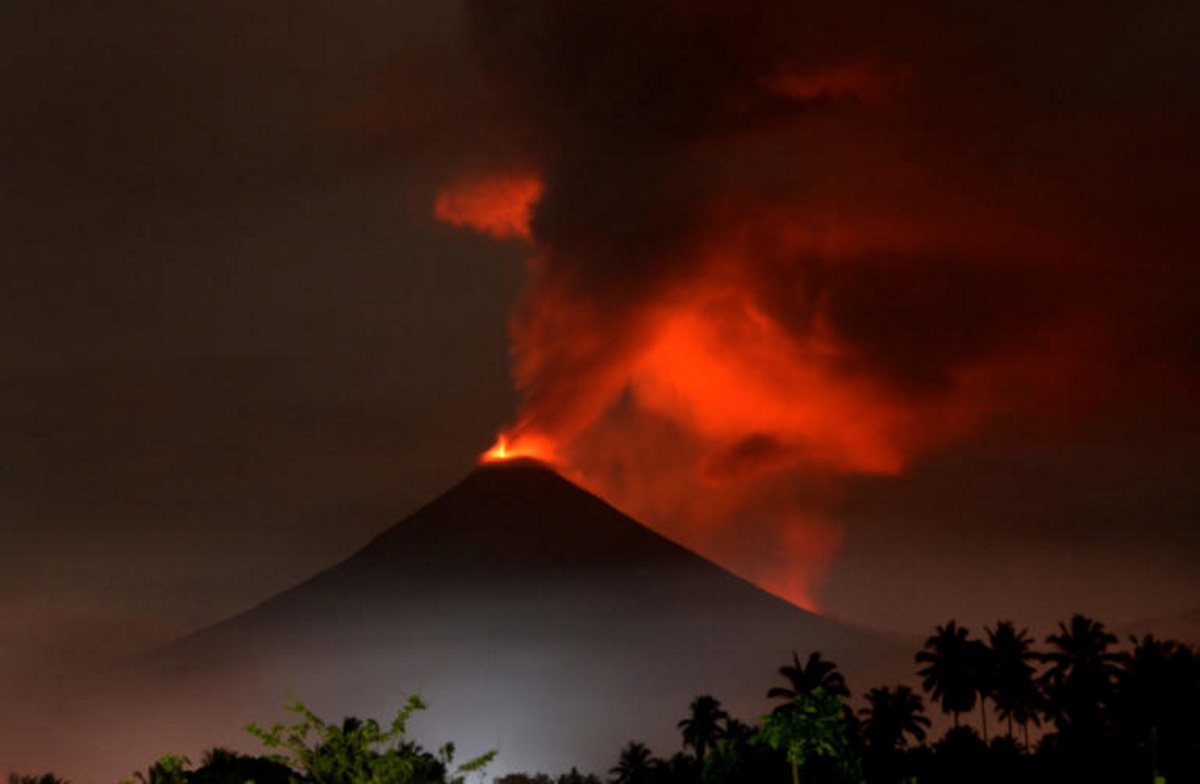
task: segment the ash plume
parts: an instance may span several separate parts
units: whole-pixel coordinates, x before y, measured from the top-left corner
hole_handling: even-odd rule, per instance
[[[1107,94],[1084,88],[1084,71],[997,21],[950,4],[654,2],[583,3],[476,0],[465,5],[473,88],[454,93],[473,121],[422,141],[441,162],[441,217],[529,247],[529,282],[510,320],[515,381],[525,400],[506,436],[508,444],[534,443],[570,477],[692,547],[809,607],[842,535],[836,521],[842,476],[899,473],[924,454],[997,427],[1067,437],[1120,400],[1163,400],[1193,386],[1197,319],[1181,287],[1196,283],[1184,227],[1144,205],[1152,197],[1169,213],[1196,205],[1195,188],[1181,179],[1179,161],[1194,169],[1195,97],[1134,67]],[[1101,15],[1084,31],[1068,15],[1046,12],[1040,34],[1061,41],[1061,54],[1130,45],[1117,15]],[[393,111],[403,147],[415,137]],[[384,89],[381,105],[402,100]]]

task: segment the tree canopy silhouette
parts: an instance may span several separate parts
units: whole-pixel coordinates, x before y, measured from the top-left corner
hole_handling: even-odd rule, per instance
[[[873,688],[866,693],[867,706],[858,711],[864,718],[861,728],[864,740],[869,748],[880,750],[893,750],[907,747],[909,736],[918,744],[925,740],[926,730],[931,724],[930,719],[923,715],[924,706],[922,698],[906,686],[898,686],[893,689],[886,687]]]
[[[698,762],[703,763],[707,752],[714,742],[725,735],[723,722],[729,718],[729,714],[721,708],[720,702],[710,695],[701,695],[690,704],[690,715],[678,723],[677,727],[682,730],[684,745],[692,748]]]
[[[1031,650],[1033,641],[1026,629],[1017,630],[1013,621],[1002,621],[997,624],[995,630],[985,627],[992,655],[991,688],[992,697],[1001,718],[1007,722],[1007,736],[1012,739],[1014,722],[1021,726],[1024,736],[1024,744],[1028,748],[1028,723],[1040,726],[1040,713],[1044,707],[1044,700],[1039,692],[1034,676],[1037,669],[1030,663],[1038,660],[1038,655]]]
[[[944,626],[937,627],[936,633],[925,641],[925,649],[917,653],[915,659],[918,664],[926,664],[917,674],[923,679],[922,686],[935,702],[940,704],[944,712],[952,714],[954,726],[959,727],[959,714],[971,710],[975,705],[979,687],[977,664],[979,658],[977,641],[969,640],[969,631],[951,620]]]
[[[834,662],[824,659],[819,651],[812,652],[802,666],[797,653],[792,651],[792,664],[781,666],[778,671],[789,682],[787,687],[772,687],[767,694],[768,698],[786,701],[775,709],[784,711],[791,710],[796,697],[806,695],[820,688],[825,694],[843,699],[851,696],[845,680]]]
[[[1078,613],[1067,623],[1060,623],[1058,633],[1048,636],[1046,642],[1054,647],[1042,657],[1050,665],[1041,681],[1054,708],[1053,716],[1058,732],[1068,740],[1097,739],[1107,735],[1109,721],[1106,710],[1112,700],[1120,656],[1111,650],[1118,638],[1105,630],[1103,624]]]
[[[612,784],[648,784],[653,770],[653,760],[650,750],[644,744],[631,740],[621,751],[616,765],[610,771]]]

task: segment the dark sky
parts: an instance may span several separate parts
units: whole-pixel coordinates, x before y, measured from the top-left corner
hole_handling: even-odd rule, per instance
[[[551,443],[563,471],[650,524],[761,583],[865,625],[921,631],[954,615],[973,624],[1009,616],[1041,628],[1079,609],[1116,623],[1200,606],[1197,269],[1199,19],[1188,4],[1112,2],[1081,16],[1064,4],[712,3],[355,3],[7,4],[0,10],[3,263],[0,407],[0,662],[20,662],[47,652],[135,650],[227,615],[335,562],[457,480],[505,426],[526,443]],[[506,201],[518,203],[504,239],[469,230]],[[434,218],[439,195],[460,210]]]

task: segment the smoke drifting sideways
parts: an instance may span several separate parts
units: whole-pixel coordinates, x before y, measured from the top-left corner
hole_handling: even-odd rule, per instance
[[[1194,169],[1196,116],[1175,81],[1133,68],[1118,85],[1027,40],[1018,9],[984,19],[949,4],[914,10],[881,3],[707,2],[480,2],[466,3],[470,76],[430,102],[436,88],[401,68],[377,98],[401,148],[438,169],[442,189],[431,199],[437,219],[529,247],[528,284],[509,322],[521,410],[490,456],[538,456],[640,520],[804,607],[816,608],[821,579],[842,540],[836,514],[847,476],[899,474],[923,455],[997,429],[1069,439],[1125,401],[1184,397],[1194,386],[1197,316],[1179,285],[1195,284],[1183,217],[1197,198],[1179,169]],[[1046,13],[1035,21],[1065,52],[1098,51],[1130,33],[1117,13],[1081,32],[1069,17]],[[1130,63],[1146,41],[1123,39]]]

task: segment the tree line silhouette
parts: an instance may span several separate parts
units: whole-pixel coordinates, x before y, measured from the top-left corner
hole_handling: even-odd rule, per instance
[[[1200,656],[1192,646],[1147,635],[1118,651],[1117,638],[1096,620],[1077,614],[1045,639],[1046,649],[1037,651],[1028,631],[1004,620],[978,638],[952,620],[937,628],[914,658],[922,691],[953,723],[940,739],[931,743],[924,698],[907,685],[880,686],[867,690],[857,711],[850,708],[851,691],[835,664],[814,651],[803,660],[797,653],[778,671],[784,682],[765,693],[776,705],[751,725],[731,716],[713,695],[696,696],[677,725],[682,747],[664,759],[635,739],[622,748],[607,778],[608,784],[902,784],[949,784],[953,782],[1121,782],[1153,784],[1200,781]],[[339,725],[325,723],[298,702],[289,707],[298,717],[297,724],[246,728],[272,752],[258,757],[212,748],[195,770],[184,756],[166,755],[134,778],[142,784],[290,784],[297,781],[318,784],[460,784],[483,771],[492,753],[454,767],[452,743],[432,753],[405,737],[406,720],[425,705],[413,697],[388,727],[349,716]],[[561,775],[514,773],[494,779],[494,784],[603,784],[599,776],[574,769]],[[68,784],[52,774],[24,776],[13,773],[8,784]]]
[[[978,638],[952,620],[937,629],[914,658],[922,690],[940,710],[951,717],[952,725],[937,742],[927,743],[931,720],[925,715],[924,697],[903,684],[868,689],[857,712],[849,708],[850,691],[835,664],[813,651],[803,663],[797,654],[778,671],[788,685],[772,687],[766,695],[781,702],[753,728],[727,716],[713,696],[697,697],[683,722],[683,750],[667,760],[652,757],[640,743],[629,744],[610,773],[612,784],[744,784],[786,780],[835,784],[949,784],[953,782],[1122,782],[1151,784],[1200,781],[1200,657],[1191,646],[1150,636],[1130,639],[1130,649],[1117,650],[1117,638],[1096,620],[1077,614],[1045,639],[1045,650],[1036,650],[1028,632],[1005,620]],[[800,726],[790,745],[770,742],[778,735],[779,717],[814,710],[841,725],[836,733]],[[989,716],[1000,719],[1000,732],[989,726]],[[519,776],[504,784],[525,784]]]

